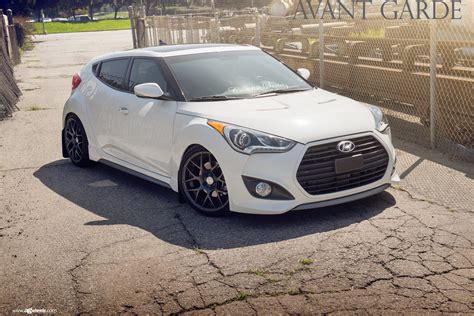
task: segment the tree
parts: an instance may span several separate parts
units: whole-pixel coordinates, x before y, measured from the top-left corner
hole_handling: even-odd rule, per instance
[[[160,2],[160,0],[144,0],[143,3],[144,3],[146,15],[149,15],[151,13],[151,9],[157,6]]]
[[[87,9],[88,9],[90,19],[93,20],[94,16],[94,12],[100,9],[104,4],[104,0],[85,0]]]
[[[35,4],[36,0],[0,0],[0,9],[3,9],[5,15],[7,9],[11,9],[12,10],[14,15],[22,15],[26,16],[30,14],[34,9]]]
[[[31,15],[34,11],[38,11],[42,9],[48,10],[56,8],[60,0],[0,0],[0,8],[4,10],[11,9],[14,15],[21,15],[26,16]]]
[[[61,0],[58,4],[58,9],[62,11],[67,13],[75,18],[76,14],[76,10],[79,9],[83,8],[85,6],[85,2],[80,0]]]
[[[113,0],[111,6],[113,8],[114,12],[114,19],[117,19],[118,12],[122,7],[131,5],[135,1],[131,0]]]

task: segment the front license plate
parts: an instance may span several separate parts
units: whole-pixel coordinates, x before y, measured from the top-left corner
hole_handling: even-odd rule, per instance
[[[335,166],[336,174],[346,173],[348,172],[362,169],[363,165],[363,159],[362,155],[358,155],[352,157],[344,158],[335,160]]]

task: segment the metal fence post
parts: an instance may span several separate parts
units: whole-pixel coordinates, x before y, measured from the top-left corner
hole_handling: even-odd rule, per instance
[[[261,19],[260,15],[257,10],[256,13],[256,28],[255,41],[255,45],[258,47],[262,46],[261,45]]]
[[[149,47],[149,39],[147,27],[147,18],[145,5],[142,5],[140,8],[140,21],[143,34],[143,38],[141,39],[142,43],[140,44],[142,44],[141,48],[145,47]]]
[[[436,123],[437,105],[436,86],[437,64],[437,39],[436,20],[431,20],[430,25],[430,134],[431,148],[434,149],[436,148]]]
[[[320,88],[324,88],[324,80],[325,70],[324,72],[325,65],[325,61],[324,52],[325,48],[324,41],[324,20],[320,17],[318,31],[319,29],[319,74]]]
[[[173,28],[173,23],[172,25],[171,17],[167,17],[167,28],[169,36],[169,40],[170,39],[168,44],[176,44],[175,37],[175,32]]]
[[[45,18],[44,11],[45,10],[41,9],[41,13],[42,27],[43,34],[46,35],[48,34],[46,28],[45,22],[44,20]]]
[[[193,26],[194,20],[193,16],[192,14],[188,20],[189,26],[190,26],[188,31],[186,35],[186,41],[185,43],[193,44],[195,43],[194,36],[194,24]],[[199,39],[197,43],[201,42],[199,41]],[[189,39],[188,37],[189,35]]]
[[[129,16],[131,27],[132,36],[133,42],[133,47],[134,49],[137,48],[137,44],[136,29],[135,18],[134,14],[134,10],[132,6],[129,6],[128,8]]]
[[[219,26],[220,28],[219,17],[218,13],[214,12],[214,23],[216,38],[216,42],[219,43],[220,43],[221,40]]]
[[[136,26],[136,40],[137,46],[138,48],[142,48],[147,47],[147,40],[146,19],[145,8],[144,6],[140,6],[135,14]]]

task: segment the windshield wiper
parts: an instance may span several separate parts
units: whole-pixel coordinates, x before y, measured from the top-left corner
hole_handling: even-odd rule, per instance
[[[194,102],[199,102],[214,101],[218,101],[235,100],[242,99],[242,97],[237,97],[221,95],[212,95],[210,96],[204,96],[190,99],[189,101]]]
[[[281,94],[290,93],[308,91],[312,89],[300,88],[296,88],[294,89],[279,89],[267,91],[255,95],[252,97],[256,97],[263,96],[269,94]]]

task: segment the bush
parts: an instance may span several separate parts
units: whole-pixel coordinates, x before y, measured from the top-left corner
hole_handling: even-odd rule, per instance
[[[32,49],[33,46],[32,41],[32,36],[34,31],[34,27],[32,23],[28,23],[25,18],[19,17],[15,17],[15,22],[14,24],[17,42],[18,46],[23,50],[28,50]]]

